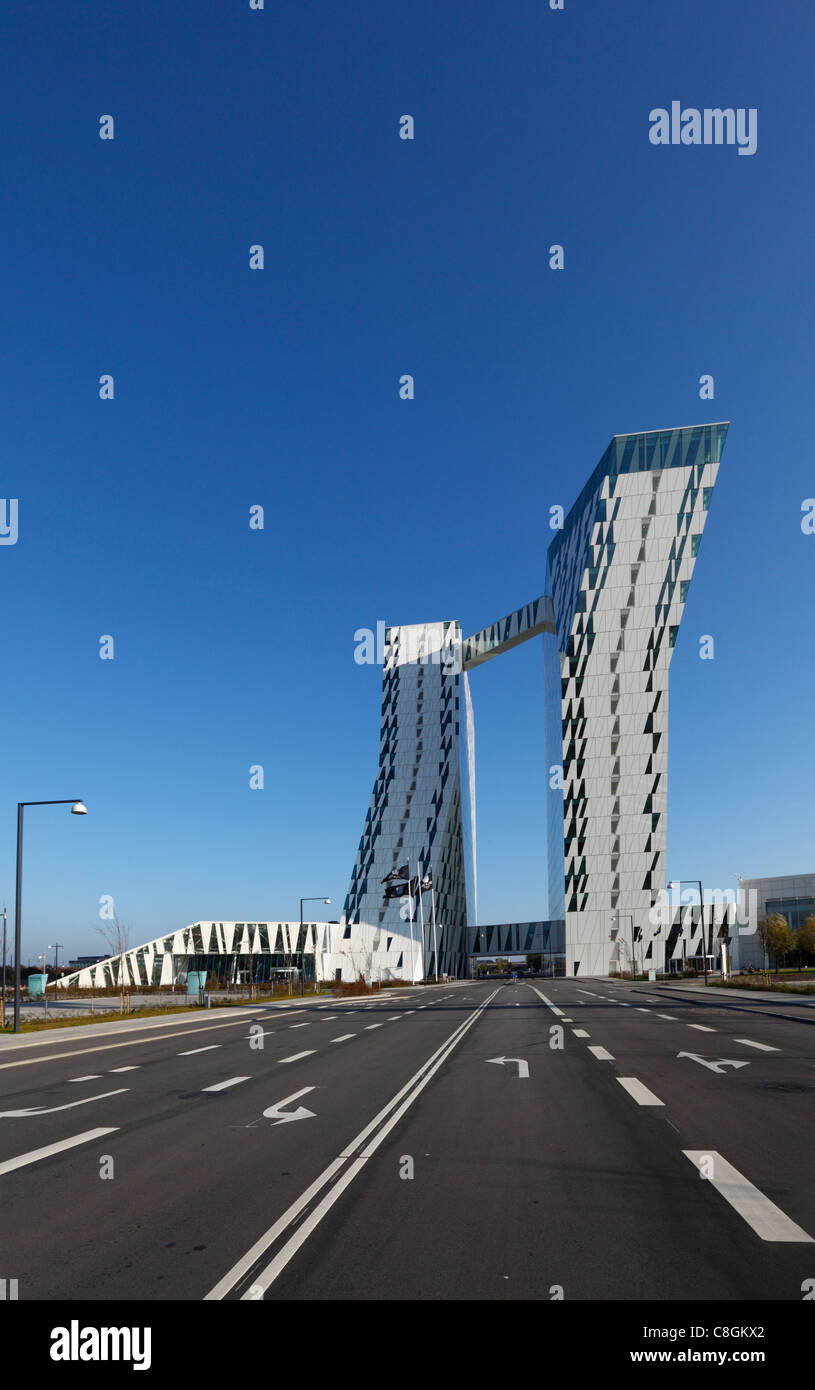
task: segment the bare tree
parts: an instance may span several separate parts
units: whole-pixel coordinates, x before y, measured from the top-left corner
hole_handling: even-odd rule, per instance
[[[98,927],[94,930],[102,937],[111,957],[119,957],[119,972],[120,1012],[124,1014],[124,954],[129,948],[129,929],[120,924],[118,916],[114,917],[107,925]]]

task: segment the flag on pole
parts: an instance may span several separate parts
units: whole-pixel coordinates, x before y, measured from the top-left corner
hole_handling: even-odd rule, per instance
[[[393,869],[382,881],[383,884],[391,883],[395,881],[407,879],[409,871],[407,863],[399,869]]]

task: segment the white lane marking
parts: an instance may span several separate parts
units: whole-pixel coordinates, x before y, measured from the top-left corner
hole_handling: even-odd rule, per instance
[[[293,1025],[288,1025],[292,1029],[301,1028],[305,1026],[310,1026],[310,1020],[305,1022],[300,1023]]]
[[[632,1006],[628,1003],[623,1001],[618,1001],[620,1002],[620,1006],[625,1007],[630,1007]]]
[[[203,1092],[219,1092],[241,1083],[250,1079],[248,1076],[238,1076],[207,1087],[203,1088]]]
[[[263,1282],[254,1284],[242,1300],[254,1299],[258,1288],[264,1291],[276,1278],[319,1222],[398,1121],[476,1021],[498,991],[494,990],[421,1066],[415,1074],[356,1137],[228,1272],[205,1297],[205,1301],[221,1300],[232,1289],[307,1207],[317,1193],[332,1180],[343,1166],[378,1127],[379,1131],[367,1146],[342,1175],[331,1190],[259,1277]],[[389,1114],[388,1123],[381,1124]]]
[[[307,1086],[267,1108],[263,1113],[264,1117],[272,1119],[276,1125],[315,1117],[315,1113],[301,1106],[295,1111],[285,1114],[283,1107],[316,1088],[312,1086]]]
[[[555,1005],[550,1005],[551,1011],[557,1016],[562,1017],[564,1012],[560,1009],[554,1006]]]
[[[640,1006],[636,1006],[636,1011],[645,1012],[650,1014],[651,1010],[647,1008]]]
[[[263,1036],[272,1036],[275,1030],[260,1030],[259,1032],[248,1035],[244,1035],[246,1039],[252,1040],[256,1037]]]
[[[94,1129],[44,1147],[23,1154],[0,1163],[0,1175],[28,1165],[117,1131],[118,1127],[107,1127]]]
[[[693,1024],[688,1024],[689,1027],[698,1031],[713,1032],[717,1031],[716,1029],[705,1025]]]
[[[782,1049],[744,1038],[735,1038],[734,1041],[763,1051],[774,1052],[780,1051]]]
[[[386,1019],[386,1021],[396,1021],[400,1020],[401,1016],[402,1015],[394,1015]]]
[[[175,1032],[175,1028],[187,1020],[167,1020],[162,1023],[153,1023],[145,1025],[138,1021],[127,1023],[127,1027],[137,1031],[146,1026],[168,1028],[170,1032],[158,1033],[153,1036],[140,1036],[116,1043],[103,1043],[97,1046],[76,1049],[66,1052],[31,1057],[0,1064],[0,1070],[55,1060],[61,1060],[104,1050],[114,1050],[124,1047],[141,1046],[146,1043],[169,1040],[174,1042],[175,1038],[205,1031],[212,1031],[227,1027],[245,1025],[246,1021],[245,1014],[256,1011],[246,1008],[242,1008],[234,1010],[240,1017],[228,1021],[191,1028],[187,1027]],[[19,1047],[41,1046],[42,1042],[14,1044],[15,1051]],[[110,1036],[109,1032],[100,1025],[93,1025],[94,1029],[100,1029],[100,1036]]]
[[[416,1011],[413,1009],[406,1011],[405,1016],[407,1016]]]
[[[573,1023],[573,1019],[569,1018],[570,1017],[563,1016],[562,1021],[565,1023],[569,1023],[569,1024]]]
[[[590,1046],[588,1050],[594,1055],[597,1060],[608,1060],[613,1061],[614,1057],[605,1049],[603,1047],[595,1046]]]
[[[288,1063],[295,1061],[313,1054],[315,1050],[307,1050],[282,1059],[278,1059],[279,1064]]]
[[[90,1074],[88,1075],[69,1079],[69,1084],[84,1082],[97,1079],[101,1079],[101,1074]]]
[[[353,1033],[343,1035],[339,1036],[330,1040],[332,1043],[341,1042],[347,1040],[351,1038],[356,1035]]]
[[[552,1007],[552,1001],[540,991],[533,986],[532,985],[533,990],[539,997],[547,1006]]]
[[[686,1156],[700,1172],[763,1240],[777,1242],[801,1242],[812,1243],[812,1237],[783,1213],[778,1207],[716,1151],[695,1151],[683,1150]]]
[[[140,1069],[140,1066],[136,1065],[129,1065],[111,1069],[110,1070],[110,1074],[115,1074],[127,1072]]]
[[[369,1031],[369,1030],[378,1028],[382,1026],[382,1023],[377,1023],[370,1025],[366,1025],[365,1031]]]
[[[78,1101],[54,1107],[38,1107],[5,1112],[0,1112],[0,1118],[21,1118],[45,1114],[55,1113],[123,1093],[129,1088],[118,1088],[120,1089],[94,1096],[84,1098]]]
[[[669,1021],[677,1021],[676,1017],[664,1014],[657,1014],[656,1017]]]
[[[325,1019],[321,1021],[334,1021],[339,1016],[337,1015],[327,1015]]]
[[[694,1054],[689,1052],[680,1052],[677,1056],[677,1060],[684,1057],[696,1061],[710,1070],[718,1074],[725,1074],[723,1068],[729,1066],[736,1070],[751,1064],[747,1061],[727,1059],[707,1059],[698,1054]]]
[[[572,1029],[573,1034],[577,1037],[586,1038],[590,1036],[590,1033],[585,1030],[577,1028]]]
[[[629,1094],[641,1105],[664,1106],[664,1102],[658,1098],[641,1082],[637,1078],[629,1077],[616,1077],[618,1081]]]
[[[208,1046],[183,1052],[176,1055],[183,1056],[188,1056],[195,1055],[210,1050],[215,1050],[223,1045],[218,1044],[208,1045]]]
[[[590,991],[579,989],[576,991],[591,997],[598,998],[602,998],[602,996]]]
[[[488,1063],[494,1063],[502,1065],[505,1063],[516,1063],[518,1067],[518,1079],[525,1079],[529,1077],[529,1067],[526,1060],[517,1058],[510,1058],[502,1056],[497,1058],[486,1059]]]

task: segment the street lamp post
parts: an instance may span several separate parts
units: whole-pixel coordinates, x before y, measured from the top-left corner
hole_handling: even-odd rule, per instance
[[[304,921],[303,918],[303,904],[307,901],[320,901],[327,905],[331,902],[330,898],[318,897],[300,898],[300,940],[302,944],[300,955],[301,961],[301,997],[304,997],[304,978],[305,942],[303,936]],[[314,957],[315,979],[315,993],[316,987],[317,962],[316,957],[317,945],[315,932],[315,950]]]
[[[0,994],[0,1025],[5,1030],[5,1007],[6,985],[6,942],[7,912],[5,904],[3,910],[2,951],[2,991]]]
[[[702,932],[703,966],[704,972],[704,981],[706,988],[708,984],[707,943],[705,932],[703,892],[702,883],[700,880],[672,880],[670,885],[671,889],[675,885],[679,886],[681,900],[681,885],[684,883],[691,883],[697,886],[699,890],[700,906],[700,921]],[[683,929],[683,945],[684,943],[684,927]]]
[[[15,973],[14,996],[14,1033],[20,1033],[21,962],[21,911],[22,875],[23,815],[25,807],[45,805],[71,804],[73,814],[83,815],[87,813],[86,807],[79,799],[68,799],[22,803],[18,803],[17,835],[16,888],[15,919]]]

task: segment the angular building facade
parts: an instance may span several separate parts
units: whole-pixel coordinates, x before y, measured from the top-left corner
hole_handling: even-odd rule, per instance
[[[468,677],[462,666],[461,629],[455,621],[385,628],[379,768],[356,858],[337,942],[335,974],[348,980],[363,974],[418,980],[426,973],[438,973],[462,974],[467,955],[466,926],[475,916],[475,843],[474,746]],[[403,892],[392,877],[406,867]],[[432,888],[417,892],[417,882],[432,880]]]
[[[562,789],[551,775],[548,815],[551,916],[565,915],[567,974],[602,974],[621,968],[631,928],[639,961],[662,970],[665,944],[650,910],[665,887],[669,667],[706,520],[728,426],[719,424],[615,436],[549,548],[549,576],[557,622],[557,636],[545,638],[545,681],[550,772],[561,760],[554,755],[558,731],[561,737]]]

